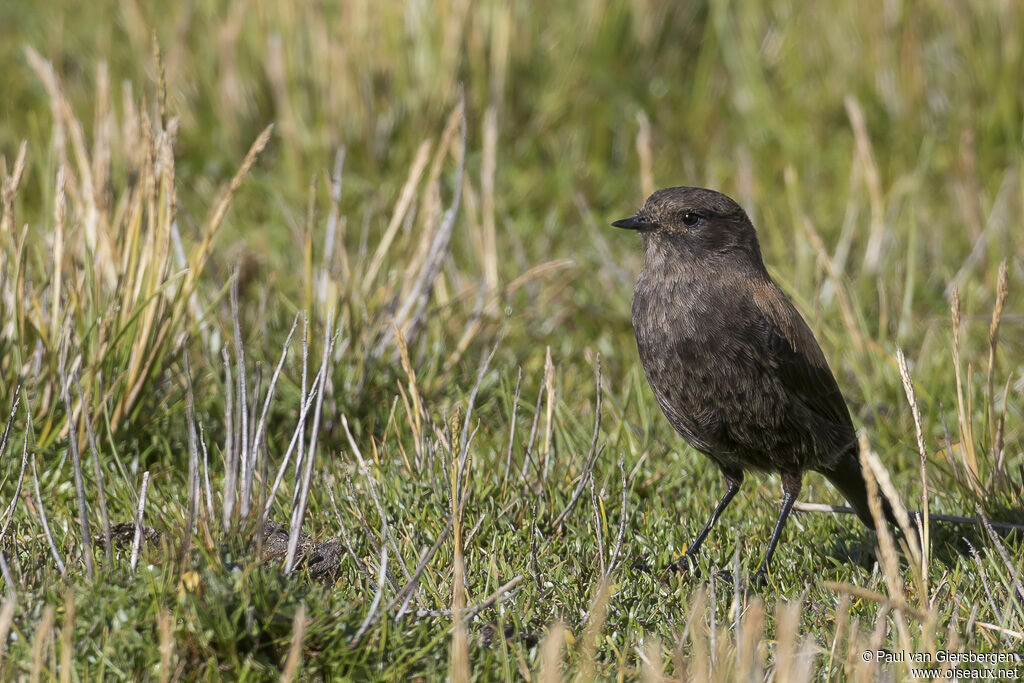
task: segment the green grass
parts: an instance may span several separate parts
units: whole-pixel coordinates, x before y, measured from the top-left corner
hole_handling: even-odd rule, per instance
[[[1024,339],[1022,211],[1024,207],[1024,12],[1016,3],[849,3],[836,8],[789,2],[654,3],[643,0],[593,0],[550,7],[519,3],[215,3],[6,3],[0,7],[0,173],[4,181],[0,243],[0,407],[18,405],[0,461],[2,508],[16,501],[0,544],[10,575],[0,676],[62,678],[418,678],[738,678],[755,661],[754,679],[909,677],[910,666],[861,661],[863,650],[1019,652],[1024,638],[1021,533],[932,521],[923,568],[843,515],[800,512],[787,525],[768,588],[756,593],[745,585],[763,554],[780,498],[777,478],[751,478],[704,545],[700,578],[659,577],[702,525],[723,487],[718,471],[675,436],[649,391],[636,355],[628,311],[641,245],[607,223],[632,213],[652,187],[689,184],[718,188],[742,202],[758,228],[766,263],[813,327],[865,437],[909,509],[922,508],[922,466],[896,352],[906,353],[920,411],[930,512],[1024,523]],[[302,557],[295,572],[256,533],[258,512],[283,459],[329,339],[334,345],[302,431],[314,451],[301,549],[342,537],[340,561],[327,579]],[[275,367],[297,319],[253,471],[253,516],[224,515],[228,453],[239,454],[243,374],[250,444]],[[97,461],[111,523],[133,521],[144,471],[151,475],[143,521],[157,532],[130,570],[131,534],[106,557]],[[268,517],[288,526],[300,477],[293,454]],[[79,457],[93,549],[82,548],[68,407]],[[839,504],[838,495],[817,476],[808,477],[801,500]],[[428,558],[405,615],[397,617],[419,558]],[[596,420],[598,361],[602,402],[591,478],[585,476]],[[462,627],[451,614],[494,598]],[[555,526],[582,476],[585,486],[563,525]],[[42,526],[43,509],[65,572],[60,572]],[[202,439],[208,450],[211,512],[207,505]],[[961,309],[958,345],[949,311],[955,300]],[[383,545],[390,576],[377,591]],[[998,340],[989,329],[1000,299]]]

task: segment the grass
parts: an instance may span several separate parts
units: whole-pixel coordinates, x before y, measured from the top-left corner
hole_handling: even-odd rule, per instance
[[[1022,241],[1023,12],[1015,3],[854,3],[827,9],[783,1],[656,4],[639,0],[594,0],[545,8],[517,3],[214,3],[204,0],[171,8],[143,2],[0,7],[0,179],[0,405],[10,417],[0,453],[0,550],[7,597],[0,608],[1,674],[6,678],[435,678],[854,679],[911,676],[911,664],[863,661],[863,651],[1019,653],[1024,635],[1021,531],[976,520],[1024,524]],[[766,590],[748,589],[780,499],[775,478],[751,479],[706,542],[699,578],[659,577],[697,531],[720,493],[720,474],[671,432],[638,367],[628,310],[640,244],[606,224],[631,213],[653,187],[686,183],[715,187],[739,199],[758,227],[766,262],[816,330],[865,440],[865,466],[910,509],[976,519],[964,525],[929,519],[922,546],[866,532],[848,515],[803,511],[790,520]],[[808,477],[803,500],[841,503],[819,477]],[[262,517],[282,525],[262,534]]]

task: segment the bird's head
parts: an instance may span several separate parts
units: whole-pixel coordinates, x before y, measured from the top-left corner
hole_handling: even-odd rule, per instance
[[[643,234],[648,245],[675,244],[698,256],[721,254],[751,255],[760,263],[760,252],[755,230],[743,209],[729,197],[713,190],[691,187],[674,187],[655,191],[634,216],[613,222],[614,227],[635,230]]]

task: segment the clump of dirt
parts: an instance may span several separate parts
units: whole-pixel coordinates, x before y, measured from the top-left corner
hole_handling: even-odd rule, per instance
[[[136,527],[134,522],[122,522],[111,525],[111,538],[112,546],[116,549],[123,549],[130,548],[134,541]],[[154,543],[160,540],[161,534],[152,527],[143,525],[142,528],[142,541],[145,543]],[[101,546],[105,541],[103,534],[98,534],[94,539],[94,543]]]
[[[345,550],[342,539],[333,537],[317,543],[308,533],[300,532],[296,553],[295,568],[306,568],[313,579],[326,583],[333,583],[339,575],[341,563]],[[253,552],[261,552],[261,559],[265,562],[283,564],[286,560],[289,536],[287,527],[279,522],[267,521],[263,526],[261,538],[254,538],[250,546]],[[111,525],[111,541],[114,548],[120,550],[130,549],[133,544],[136,528],[134,522],[122,522]],[[142,526],[142,545],[149,543],[157,544],[163,539],[163,534],[150,526]],[[102,533],[94,538],[94,543],[101,547],[105,541]]]
[[[333,583],[338,575],[344,550],[343,541],[339,538],[331,538],[317,543],[307,533],[300,532],[296,553],[295,568],[305,567],[314,579],[327,583]],[[268,562],[282,562],[286,561],[289,536],[287,527],[279,522],[267,521],[262,529],[262,558]]]

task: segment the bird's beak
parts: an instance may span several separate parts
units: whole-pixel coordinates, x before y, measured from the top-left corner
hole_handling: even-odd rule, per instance
[[[641,232],[653,231],[658,227],[657,223],[642,219],[637,216],[634,216],[629,218],[618,220],[610,224],[614,227],[635,230]]]

